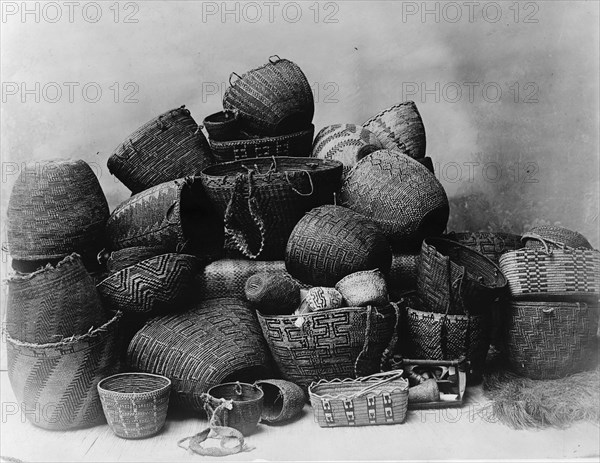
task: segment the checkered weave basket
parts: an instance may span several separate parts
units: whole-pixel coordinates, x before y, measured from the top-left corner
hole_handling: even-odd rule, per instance
[[[134,132],[121,144],[116,148],[108,160],[107,165],[110,172],[135,194],[159,184],[198,173],[213,162],[209,145],[204,135],[192,117],[189,110],[183,106],[161,114],[143,125]]]
[[[497,265],[500,257],[503,253],[516,250],[522,248],[521,236],[513,234],[498,232],[450,232],[442,237],[459,243],[482,254]]]

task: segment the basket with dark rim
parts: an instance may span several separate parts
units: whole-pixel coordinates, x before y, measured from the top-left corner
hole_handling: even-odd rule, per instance
[[[263,409],[261,417],[262,421],[271,424],[282,423],[293,419],[300,415],[306,402],[306,397],[304,392],[300,386],[289,381],[278,379],[267,379],[254,382],[264,393]]]
[[[572,248],[593,249],[588,240],[580,233],[561,227],[545,226],[532,227],[531,229],[524,233],[522,240],[526,248],[541,249],[547,247],[562,248],[567,247]]]
[[[249,382],[270,377],[271,360],[254,311],[243,301],[231,297],[200,302],[183,313],[153,318],[132,338],[128,350],[128,365],[132,370],[159,374],[170,378],[173,383],[173,404],[202,411],[204,406],[199,394],[207,392],[209,388],[223,382],[239,380]]]
[[[341,162],[289,157],[255,158],[214,165],[204,170],[201,175],[203,185],[216,210],[224,216],[225,234],[231,245],[247,257],[254,259],[275,260],[283,258],[286,244],[294,226],[306,212],[315,207],[334,201],[334,193],[338,191],[342,172]]]
[[[481,254],[459,243],[441,238],[426,238],[422,245],[417,276],[417,290],[422,303],[422,310],[432,312],[454,314],[476,313],[488,312],[492,302],[505,294],[507,281],[500,268],[489,259]]]
[[[213,162],[209,145],[204,135],[192,117],[189,110],[183,106],[166,112],[147,122],[127,137],[125,141],[116,148],[108,160],[107,165],[110,172],[135,194],[162,183],[198,173]]]
[[[105,416],[110,427],[117,436],[130,439],[143,438],[151,436],[159,432],[164,426],[168,409],[171,381],[163,376],[144,373],[121,373],[103,379],[98,383],[97,387]]]
[[[504,252],[513,251],[522,248],[521,236],[513,234],[500,232],[450,232],[442,237],[450,240],[455,241],[476,251],[490,259],[497,265],[500,257]]]
[[[596,333],[598,325],[598,306],[591,306],[578,302],[550,302],[512,301],[508,306],[508,324],[506,336],[509,365],[519,374],[534,379],[554,379],[596,367],[598,362],[598,353]]]
[[[106,222],[109,216],[108,204],[96,176],[89,165],[81,160],[53,160],[45,162],[28,162],[23,165],[21,172],[13,187],[8,204],[7,215],[7,227],[8,249],[13,260],[33,261],[61,259],[76,251],[85,259],[94,259],[99,250],[104,247]]]
[[[106,267],[109,273],[112,274],[150,258],[166,253],[166,249],[160,246],[137,246],[120,249],[109,254],[106,260]],[[100,257],[99,260],[103,260]]]
[[[203,121],[203,125],[209,135],[209,140],[211,144],[215,141],[223,141],[234,140],[239,138],[241,126],[237,111],[220,111],[206,117]]]
[[[296,64],[286,59],[282,59],[275,55],[269,58],[269,62],[264,65],[246,72],[242,76],[232,73],[229,80],[230,84],[223,96],[223,106],[225,110],[238,110],[242,124],[244,130],[258,135],[271,136],[282,135],[299,131],[311,124],[314,113],[314,102],[312,90],[306,76]],[[236,80],[232,82],[233,76],[237,76]]]

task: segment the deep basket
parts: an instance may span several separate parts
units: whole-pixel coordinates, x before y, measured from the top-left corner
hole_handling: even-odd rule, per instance
[[[482,254],[493,262],[498,265],[500,256],[504,253],[522,248],[521,236],[513,234],[500,232],[450,232],[442,237],[459,243]]]

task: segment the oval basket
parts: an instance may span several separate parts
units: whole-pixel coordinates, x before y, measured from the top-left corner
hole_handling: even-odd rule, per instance
[[[125,141],[116,148],[108,160],[107,165],[110,172],[135,194],[162,183],[198,173],[213,162],[209,145],[204,135],[184,105],[161,114],[143,125],[127,137]]]
[[[7,232],[9,253],[13,259],[27,261],[61,259],[75,252],[79,254],[85,259],[93,259],[104,246],[105,239],[104,228],[109,215],[108,204],[97,178],[89,165],[81,160],[55,160],[44,162],[28,162],[23,164],[21,172],[14,185],[9,200],[7,212]]]
[[[384,276],[379,269],[369,270],[356,272],[343,278],[335,285],[335,289],[339,291],[343,297],[346,305],[350,306],[385,305],[389,302],[387,286]]]
[[[482,254],[497,265],[499,261],[500,256],[506,252],[513,251],[522,248],[521,236],[513,234],[498,232],[450,232],[442,237],[459,243]]]
[[[301,387],[289,381],[277,379],[267,379],[255,382],[255,385],[259,387],[264,393],[263,411],[261,417],[262,421],[269,424],[275,424],[289,421],[300,415],[306,402],[306,397],[304,392]]]
[[[551,248],[562,248],[567,247],[572,248],[593,249],[588,240],[580,233],[561,227],[541,226],[532,228],[523,234],[522,240],[526,248],[540,249]]]

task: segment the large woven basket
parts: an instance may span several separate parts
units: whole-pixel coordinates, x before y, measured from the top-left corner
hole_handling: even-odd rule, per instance
[[[94,259],[96,255],[104,246],[104,228],[109,215],[108,205],[97,178],[89,165],[81,160],[55,160],[44,162],[28,162],[23,164],[21,172],[14,185],[9,200],[7,212],[7,232],[9,252],[12,258],[25,261],[60,259],[76,251],[85,259]]]
[[[117,313],[109,322],[82,336],[74,336],[55,343],[43,344],[24,343],[8,336],[7,341],[7,358],[9,379],[13,390],[22,410],[28,410],[24,415],[36,426],[53,430],[64,430],[95,425],[105,420],[96,386],[98,382],[103,378],[118,372],[120,367],[118,326],[121,314]]]
[[[441,238],[428,238],[423,241],[417,273],[417,289],[425,311],[442,313],[457,314],[488,312],[491,303],[505,293],[507,281],[500,269],[491,260],[479,253],[467,247],[453,241]]]
[[[96,328],[107,322],[107,317],[102,306],[92,278],[87,272],[78,254],[72,254],[61,261],[54,267],[49,265],[31,274],[18,274],[8,279],[8,297],[6,319],[7,332],[11,337],[22,342],[42,344],[60,341],[64,337],[86,334],[92,327]]]
[[[509,304],[507,339],[509,364],[520,375],[535,379],[553,379],[593,368],[597,364],[598,354],[596,332],[598,325],[598,306],[589,306],[584,303],[515,301]]]
[[[204,410],[200,395],[208,391],[211,387],[226,381],[252,381],[269,377],[270,369],[270,357],[254,312],[243,301],[233,298],[222,298],[202,302],[183,313],[153,318],[131,340],[128,350],[128,362],[130,369],[162,375],[170,378],[173,384],[174,403],[194,410]]]
[[[312,382],[320,379],[351,378],[372,374],[379,371],[382,353],[388,346],[396,328],[397,316],[394,306],[388,305],[381,308],[369,307],[350,307],[319,311],[303,315],[304,322],[300,328],[294,324],[298,316],[268,316],[258,312],[258,319],[273,356],[284,378],[306,388]]]
[[[306,157],[310,156],[313,137],[314,135],[314,127],[312,124],[300,131],[289,134],[271,137],[266,137],[242,139],[236,139],[225,141],[210,140],[210,142],[216,162],[226,162],[249,158],[279,156],[302,157]]]
[[[508,284],[512,297],[516,299],[539,300],[548,300],[587,301],[593,304],[597,302],[600,295],[600,252],[596,250],[578,249],[571,248],[542,250],[525,248],[503,254],[500,259],[500,267],[508,280]]]
[[[231,80],[235,73],[230,76],[230,87],[225,91],[223,99],[223,107],[227,110],[238,110],[244,130],[261,135],[271,136],[289,134],[303,129],[311,123],[314,113],[314,102],[312,90],[306,76],[296,64],[286,59],[281,59],[277,56],[271,56],[267,64],[251,70],[240,76],[233,83]]]
[[[108,160],[107,165],[110,172],[114,175],[135,194],[159,184],[198,173],[213,162],[209,145],[204,135],[185,106],[166,112],[147,122],[127,137],[125,141],[116,148]]]
[[[334,202],[334,194],[339,188],[342,171],[342,164],[336,161],[330,161],[289,157],[257,158],[220,164],[205,169],[201,176],[205,189],[214,206],[224,216],[225,234],[233,246],[247,257],[255,259],[270,260],[279,260],[283,258],[286,244],[293,228],[306,212],[315,207]]]
[[[522,240],[526,248],[540,249],[549,247],[554,248],[562,248],[567,247],[574,248],[593,249],[588,240],[580,233],[561,227],[545,226],[532,227],[531,229],[524,233]]]
[[[291,275],[304,283],[316,286],[334,286],[341,278],[358,271],[378,268],[385,274],[389,272],[391,261],[391,248],[385,237],[374,223],[368,219],[342,206],[327,205],[311,210],[297,223],[288,240],[285,259],[287,269]]]
[[[449,205],[447,196],[442,186],[435,176],[422,164],[396,150],[380,150],[370,154],[357,163],[345,177],[341,192],[341,203],[356,212],[364,215],[374,221],[382,230],[391,242],[394,249],[418,249],[423,238],[441,234],[446,227],[449,215]]]
[[[167,253],[147,259],[110,275],[96,286],[108,309],[153,315],[181,310],[189,305],[193,297],[195,276],[199,268],[198,260],[192,255],[173,253]]]
[[[509,233],[495,232],[450,232],[442,237],[457,242],[478,252],[498,265],[500,256],[506,252],[513,251],[522,248],[521,236]]]
[[[395,105],[379,113],[375,116],[364,123],[363,126],[375,134],[387,149],[399,149],[408,155],[413,158],[421,158],[425,156],[426,148],[426,139],[425,130],[422,119],[414,101],[407,101]]]

